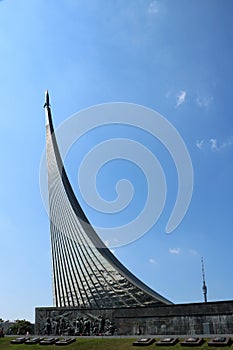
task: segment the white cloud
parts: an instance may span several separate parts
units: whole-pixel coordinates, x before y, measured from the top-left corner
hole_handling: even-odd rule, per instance
[[[201,150],[205,148],[208,149],[208,148],[212,150],[213,152],[222,150],[233,145],[233,140],[231,139],[229,139],[221,143],[215,138],[212,138],[208,140],[196,140],[196,146]]]
[[[180,254],[180,250],[181,252],[180,248],[169,248],[169,252],[172,254]]]
[[[233,142],[233,141],[229,139],[229,140],[224,141],[222,144],[220,144],[219,148],[221,149],[232,146]]]
[[[211,148],[214,151],[218,151],[226,148],[232,146],[233,142],[230,139],[225,141],[221,143],[218,142],[217,139],[210,138],[212,139],[209,140]]]
[[[176,107],[178,107],[185,102],[186,95],[186,91],[182,90],[181,90],[177,96]]]
[[[196,146],[200,149],[202,149],[204,144],[204,140],[199,140],[201,141],[197,140],[196,142]]]
[[[157,1],[151,1],[148,6],[147,11],[148,13],[153,15],[159,12],[158,7]]]
[[[201,108],[208,108],[213,101],[213,96],[202,97],[198,96],[196,99],[196,104]]]
[[[151,264],[155,264],[156,262],[156,260],[152,258],[150,258],[149,261]]]
[[[217,150],[218,148],[217,144],[217,140],[212,138],[209,140],[210,144],[212,150]]]

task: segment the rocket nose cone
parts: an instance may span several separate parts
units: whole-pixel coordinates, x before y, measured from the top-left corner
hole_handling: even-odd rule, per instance
[[[49,105],[49,94],[47,89],[45,92],[45,103],[48,107]]]

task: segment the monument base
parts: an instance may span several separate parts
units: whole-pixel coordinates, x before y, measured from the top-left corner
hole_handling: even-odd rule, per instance
[[[180,335],[187,334],[191,335],[200,334],[233,334],[233,301],[220,301],[218,302],[199,303],[170,305],[151,307],[123,308],[99,309],[91,309],[72,307],[60,308],[62,307],[40,307],[36,308],[35,317],[35,332],[39,335],[65,335],[69,336],[94,335],[141,335],[145,334],[156,335]]]

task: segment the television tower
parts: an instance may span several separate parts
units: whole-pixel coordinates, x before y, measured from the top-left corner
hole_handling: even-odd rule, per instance
[[[207,288],[205,280],[204,265],[204,261],[202,256],[201,260],[202,268],[202,274],[203,284],[202,289],[204,297],[204,302],[207,303]]]

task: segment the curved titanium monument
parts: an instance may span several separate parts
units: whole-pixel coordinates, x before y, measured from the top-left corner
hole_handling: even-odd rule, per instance
[[[54,130],[53,125],[48,92],[46,92],[45,110],[46,114],[46,134],[49,202],[53,273],[53,296],[54,306],[59,307],[96,308],[100,309],[105,308],[138,307],[172,304],[171,302],[148,287],[123,266],[99,238],[88,220],[75,196],[67,176],[59,151]]]

